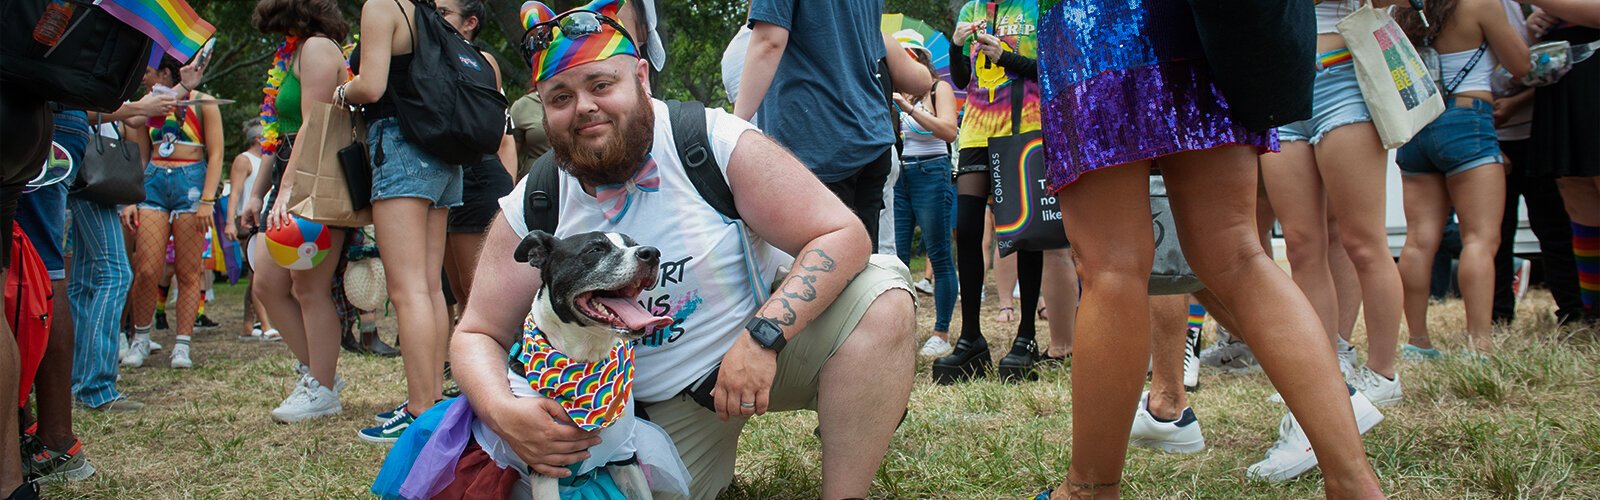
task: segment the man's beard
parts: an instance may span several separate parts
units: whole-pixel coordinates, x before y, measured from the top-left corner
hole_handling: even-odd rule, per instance
[[[607,137],[600,148],[578,146],[572,130],[552,130],[546,118],[547,135],[559,166],[584,184],[591,186],[623,183],[631,177],[647,156],[653,141],[654,114],[652,101],[640,85],[638,92],[638,107],[628,115],[612,118],[620,133]]]

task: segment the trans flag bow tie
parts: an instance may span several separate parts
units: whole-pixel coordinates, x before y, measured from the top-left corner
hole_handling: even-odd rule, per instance
[[[623,183],[603,185],[596,188],[596,197],[603,209],[603,213],[609,222],[616,223],[626,214],[633,202],[634,193],[639,191],[646,192],[658,192],[661,184],[656,162],[652,158],[647,156],[643,165],[639,168],[631,179]]]

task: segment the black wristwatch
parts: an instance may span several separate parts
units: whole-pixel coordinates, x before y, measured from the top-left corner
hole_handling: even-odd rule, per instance
[[[781,353],[787,342],[779,325],[773,320],[761,317],[754,317],[745,326],[752,338],[762,347],[775,353]]]

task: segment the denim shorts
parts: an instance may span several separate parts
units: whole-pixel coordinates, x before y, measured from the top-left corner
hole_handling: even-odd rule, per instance
[[[138,207],[145,209],[159,210],[174,214],[195,212],[197,203],[201,197],[207,166],[204,160],[177,167],[162,167],[150,162],[144,170],[146,198]]]
[[[1484,165],[1506,162],[1500,150],[1493,119],[1493,107],[1487,102],[1473,98],[1471,108],[1452,105],[1397,151],[1396,161],[1403,175],[1441,174],[1450,177]]]
[[[373,172],[371,201],[375,202],[395,198],[419,198],[431,201],[433,208],[446,208],[460,206],[463,202],[463,171],[461,166],[443,163],[424,150],[409,143],[403,134],[395,117],[377,119],[369,125],[367,140]]]
[[[1317,70],[1314,83],[1311,118],[1281,126],[1277,129],[1279,142],[1308,141],[1314,146],[1330,131],[1345,125],[1372,121],[1361,92],[1353,63],[1346,62]]]

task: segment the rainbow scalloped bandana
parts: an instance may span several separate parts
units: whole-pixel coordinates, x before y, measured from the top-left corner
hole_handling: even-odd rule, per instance
[[[535,83],[546,80],[563,71],[582,64],[604,60],[617,55],[640,56],[637,47],[627,33],[609,24],[601,22],[595,27],[597,31],[584,33],[571,38],[558,26],[551,28],[549,44],[541,50],[532,51],[529,57]],[[549,6],[537,1],[530,1],[523,4],[520,17],[526,30],[531,30],[537,25],[559,18],[575,11],[593,11],[616,22],[616,15],[622,4],[620,0],[595,0],[586,5],[558,15]]]
[[[631,398],[631,387],[634,373],[632,344],[618,340],[605,360],[591,363],[579,362],[556,350],[534,323],[531,313],[525,321],[522,340],[514,346],[510,355],[511,362],[523,367],[525,376],[531,388],[543,396],[557,401],[576,425],[587,432],[605,428],[622,417]]]

